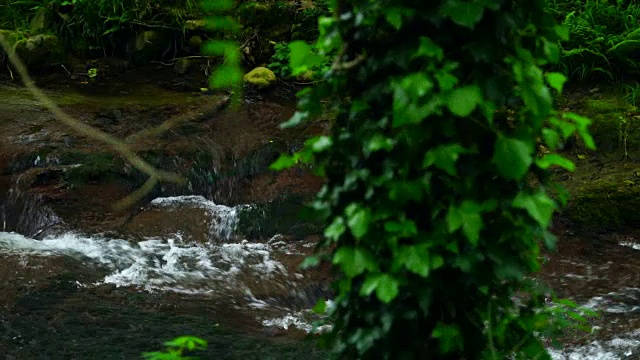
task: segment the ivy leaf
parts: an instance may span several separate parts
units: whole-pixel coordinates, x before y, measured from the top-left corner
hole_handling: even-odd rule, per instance
[[[412,60],[419,57],[423,57],[434,58],[439,61],[443,60],[444,54],[443,49],[429,38],[422,35],[420,38],[420,44],[417,51],[412,55]]]
[[[322,64],[324,60],[322,56],[313,52],[313,48],[308,44],[301,40],[290,42],[288,46],[290,50],[289,64],[292,70],[292,75],[295,76],[300,75],[313,68]]]
[[[311,268],[316,266],[320,263],[320,259],[318,255],[315,255],[311,256],[307,256],[299,266],[299,268],[303,270]]]
[[[451,0],[446,2],[441,9],[442,13],[450,17],[452,21],[459,25],[472,29],[482,19],[484,8],[479,4],[475,2]]]
[[[327,306],[324,298],[320,298],[316,304],[312,309],[313,312],[317,314],[324,314],[326,311]]]
[[[482,91],[478,85],[471,85],[453,90],[447,101],[447,106],[454,115],[461,117],[465,117],[471,114],[476,107],[482,100]]]
[[[389,303],[396,298],[399,292],[399,281],[395,278],[388,274],[384,274],[380,277],[376,291],[376,295],[381,301],[385,303]]]
[[[432,333],[432,337],[440,339],[440,345],[439,343],[440,351],[444,354],[451,353],[451,352],[462,349],[463,346],[462,335],[458,326],[454,324],[450,324],[438,323]]]
[[[506,179],[517,180],[521,179],[527,172],[529,167],[533,163],[530,147],[527,143],[517,139],[504,137],[500,137],[496,143],[493,156],[492,161],[496,166],[500,174]]]
[[[292,156],[285,154],[281,154],[279,158],[273,163],[269,166],[270,169],[275,170],[280,170],[290,168],[294,166],[298,161],[299,159],[299,155],[295,154]]]
[[[385,17],[388,23],[392,25],[396,30],[400,30],[402,26],[403,21],[402,14],[402,9],[393,7],[386,10]]]
[[[347,222],[350,229],[356,239],[360,239],[365,235],[369,228],[369,225],[371,221],[371,212],[369,209],[363,208],[355,204],[350,204],[345,210],[348,219]]]
[[[472,245],[476,245],[479,240],[479,235],[484,225],[481,214],[482,206],[472,201],[467,200],[462,203],[460,207],[450,207],[447,216],[447,224],[449,232],[452,233],[461,227],[466,237]]]
[[[425,245],[415,245],[411,246],[400,246],[394,256],[394,262],[401,264],[408,270],[423,277],[427,277],[429,274],[431,262],[428,250]]]
[[[529,194],[525,192],[520,192],[513,201],[512,204],[515,208],[521,208],[527,210],[528,214],[546,229],[549,226],[553,213],[556,208],[556,203],[542,191],[540,191],[534,194]]]
[[[551,87],[555,89],[558,93],[562,93],[563,87],[567,79],[563,74],[556,72],[550,72],[552,73],[547,73],[546,76],[548,82]]]
[[[542,169],[546,169],[553,165],[559,166],[569,171],[575,171],[575,164],[568,159],[558,154],[547,154],[541,158],[536,160],[536,165]]]
[[[445,171],[450,175],[453,176],[457,175],[457,171],[455,166],[460,154],[465,153],[466,149],[459,144],[450,144],[446,145],[441,145],[431,150],[426,153],[423,162],[423,168],[427,168],[433,165]]]
[[[346,226],[342,217],[336,217],[332,223],[328,226],[326,228],[324,232],[324,236],[330,240],[337,241],[340,236],[346,231]]]
[[[412,220],[405,219],[399,222],[393,221],[389,221],[385,222],[384,227],[386,232],[394,233],[401,237],[406,237],[416,235],[418,231],[416,223]]]
[[[309,139],[305,142],[305,146],[311,150],[316,153],[322,152],[328,149],[332,146],[332,139],[328,136],[317,136]]]
[[[305,111],[296,111],[292,117],[288,120],[280,124],[280,128],[283,129],[294,127],[301,124],[302,123],[307,120],[310,116],[309,112]]]
[[[595,150],[596,148],[595,143],[591,135],[588,130],[588,126],[591,124],[591,120],[585,117],[578,115],[574,113],[563,113],[564,117],[573,120],[579,134],[585,143],[588,149]]]
[[[544,142],[549,148],[553,150],[557,149],[557,148],[560,143],[560,134],[556,131],[552,129],[547,128],[543,128],[545,129],[542,129],[542,134],[544,141]]]
[[[391,302],[399,294],[399,281],[390,275],[388,274],[368,274],[360,290],[360,295],[369,296],[374,290],[378,298],[385,303]]]
[[[360,248],[356,248],[345,246],[338,249],[334,255],[333,264],[340,265],[345,274],[349,277],[352,278],[361,274],[366,270],[375,271],[377,267],[376,265],[376,261],[373,257],[367,250]]]
[[[242,83],[243,73],[239,67],[231,65],[220,65],[211,75],[209,83],[212,88],[227,88],[235,86]]]
[[[394,144],[393,140],[384,136],[380,134],[376,134],[365,143],[365,147],[366,151],[370,153],[383,149],[389,152],[393,148]]]

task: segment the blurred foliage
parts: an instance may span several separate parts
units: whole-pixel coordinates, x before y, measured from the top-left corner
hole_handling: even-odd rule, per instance
[[[540,268],[539,255],[541,246],[554,250],[556,241],[549,229],[554,212],[566,203],[567,198],[551,196],[550,167],[574,170],[574,163],[553,151],[576,132],[590,149],[595,147],[588,130],[590,119],[554,110],[554,96],[561,93],[567,77],[548,68],[561,60],[560,42],[569,38],[567,28],[557,25],[544,0],[511,1],[489,0],[474,2],[451,0],[419,2],[408,0],[368,1],[336,0],[333,15],[319,19],[320,37],[313,46],[299,40],[289,44],[291,75],[301,75],[331,58],[331,64],[317,84],[300,92],[297,112],[283,127],[297,126],[321,115],[327,105],[338,113],[330,135],[310,138],[300,152],[281,156],[271,167],[281,169],[311,163],[315,172],[327,180],[312,206],[325,221],[324,239],[316,255],[305,260],[305,267],[330,262],[335,274],[333,307],[329,311],[333,330],[323,339],[338,359],[532,359],[550,359],[541,337],[552,338],[568,326],[587,330],[585,312],[569,301],[558,301],[556,307],[545,306],[545,289],[527,279]],[[535,150],[539,138],[552,152],[539,156]],[[326,311],[323,301],[315,309]]]

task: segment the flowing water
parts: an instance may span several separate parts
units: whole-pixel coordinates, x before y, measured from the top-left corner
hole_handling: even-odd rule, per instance
[[[76,305],[80,302],[82,311],[98,322],[96,312],[104,311],[105,307],[115,307],[109,313],[116,311],[121,306],[88,302],[77,298],[79,294],[104,294],[108,300],[119,290],[118,297],[140,297],[145,301],[166,302],[165,306],[178,309],[182,306],[193,307],[193,303],[208,303],[202,310],[214,315],[224,313],[210,324],[221,323],[226,327],[244,332],[272,336],[274,331],[297,330],[299,334],[310,332],[315,318],[309,308],[323,293],[321,287],[306,286],[313,282],[291,265],[308,253],[314,244],[306,242],[283,242],[277,233],[268,242],[252,242],[234,236],[238,221],[238,212],[247,206],[229,207],[215,204],[199,196],[183,196],[152,200],[150,209],[170,212],[183,207],[204,209],[215,220],[204,224],[210,236],[207,242],[199,243],[187,238],[178,232],[164,237],[139,240],[112,238],[98,234],[89,235],[71,232],[48,236],[41,240],[35,240],[16,233],[0,232],[0,263],[15,265],[11,270],[4,268],[4,272],[15,270],[26,275],[35,268],[50,266],[45,258],[59,259],[66,264],[72,262],[71,271],[52,297],[73,298]],[[145,315],[146,310],[140,308],[140,314],[120,321],[119,327],[129,328],[140,322],[150,322],[146,317],[157,317],[160,312]],[[63,339],[67,341],[88,341],[85,334],[92,331],[93,323],[76,324],[75,339]],[[20,332],[17,320],[0,316],[0,321],[11,333]],[[7,352],[21,359],[32,358],[29,349],[10,348]],[[57,327],[46,320],[55,314],[40,314],[44,318],[34,320],[42,328]],[[26,333],[18,333],[13,342],[27,337]],[[57,358],[50,348],[44,358]],[[9,310],[19,313],[20,301]],[[155,340],[144,333],[139,335],[151,342]],[[106,343],[113,350],[118,350],[117,344]],[[152,343],[137,351],[151,350]],[[33,344],[34,350],[42,351],[40,344]],[[168,314],[161,318],[171,323],[171,318]],[[180,333],[166,333],[165,339]],[[192,335],[208,336],[209,330],[204,334],[192,333]],[[78,272],[74,266],[83,267]],[[31,305],[40,308],[41,304]]]

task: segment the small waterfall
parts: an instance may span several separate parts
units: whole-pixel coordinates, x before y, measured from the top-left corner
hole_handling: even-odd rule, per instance
[[[219,240],[223,242],[227,242],[235,239],[239,221],[239,212],[252,207],[249,205],[241,205],[233,207],[215,204],[213,201],[208,200],[202,196],[177,196],[173,197],[167,197],[157,198],[151,201],[151,205],[165,207],[171,206],[175,207],[186,206],[199,207],[204,209],[209,212],[212,220],[209,230],[210,235],[213,240]]]

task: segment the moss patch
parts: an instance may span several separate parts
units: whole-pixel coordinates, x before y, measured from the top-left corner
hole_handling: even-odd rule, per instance
[[[609,174],[600,179],[590,180],[582,180],[577,184],[571,184],[570,189],[572,196],[567,207],[563,212],[564,217],[588,229],[607,230],[615,229],[624,226],[635,226],[640,225],[640,180],[640,170],[629,169]]]

